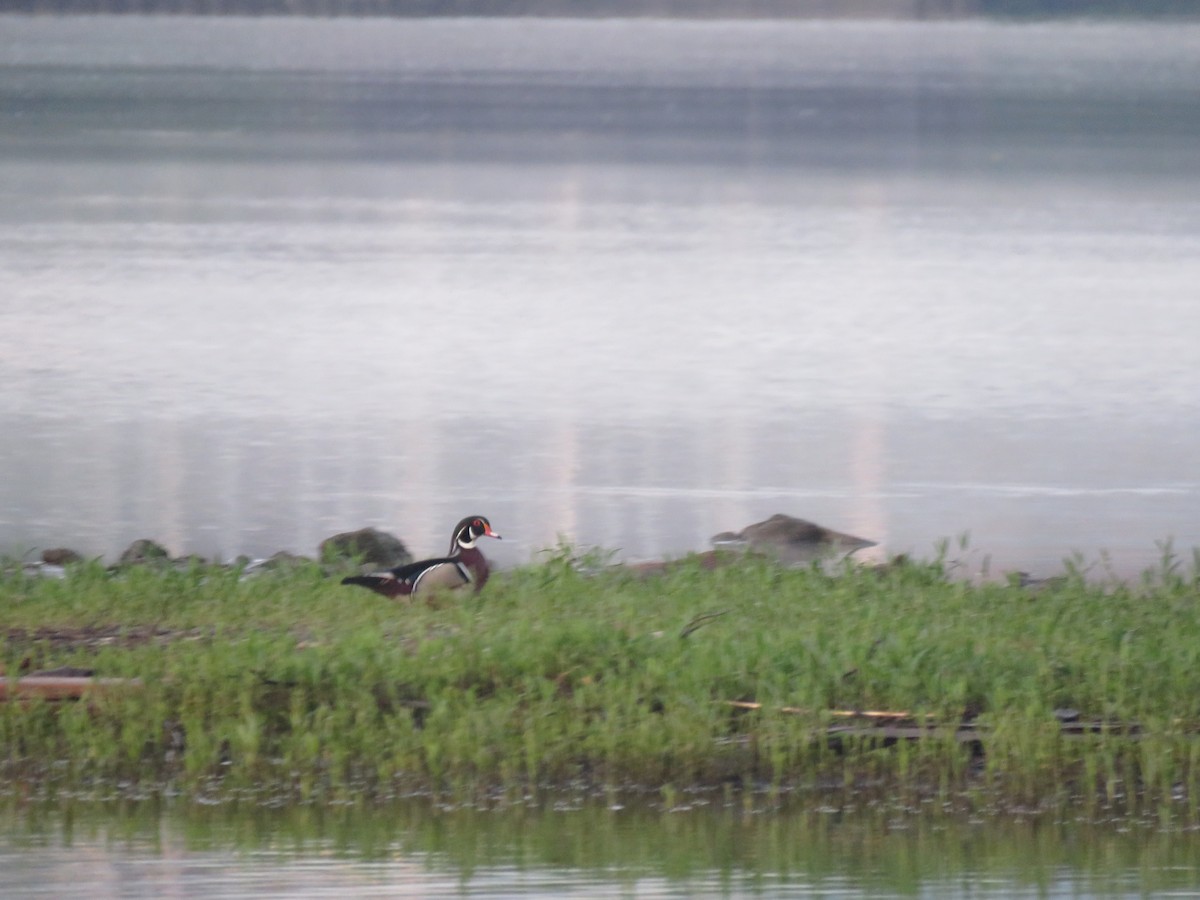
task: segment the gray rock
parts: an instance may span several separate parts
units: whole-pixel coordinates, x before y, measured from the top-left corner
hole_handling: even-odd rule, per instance
[[[323,561],[342,560],[355,558],[374,567],[389,568],[407,564],[413,561],[412,555],[398,538],[388,533],[370,527],[356,531],[337,534],[321,542],[319,549],[319,556]]]
[[[286,551],[278,551],[270,557],[263,561],[262,567],[268,569],[288,569],[301,567],[313,562],[309,557],[293,554]]]
[[[251,575],[263,572],[274,571],[293,571],[313,562],[309,557],[292,554],[286,551],[278,551],[269,558],[252,560],[246,557],[240,557],[237,565],[241,565],[243,575]]]
[[[776,514],[766,520],[750,525],[738,532],[723,532],[713,536],[711,541],[715,549],[746,550],[770,555],[785,565],[806,565],[818,559],[841,555],[849,555],[862,548],[875,546],[876,542],[828,529],[809,521],[782,514]]]
[[[1028,590],[1032,593],[1037,593],[1063,588],[1068,582],[1067,576],[1054,576],[1042,578],[1034,577],[1025,571],[1017,571],[1008,576],[1009,582]]]
[[[177,557],[171,560],[173,567],[179,571],[187,571],[194,567],[205,567],[209,565],[209,560],[196,554],[192,554],[185,556]]]
[[[119,566],[137,565],[150,563],[165,564],[170,562],[170,555],[168,550],[153,540],[147,539],[139,539],[132,542],[121,555],[118,561]]]
[[[42,561],[47,564],[57,566],[63,566],[83,562],[85,557],[70,548],[53,548],[42,551]]]

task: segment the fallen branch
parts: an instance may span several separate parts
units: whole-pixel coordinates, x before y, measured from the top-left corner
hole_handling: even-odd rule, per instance
[[[938,723],[933,713],[916,714],[906,711],[862,710],[835,710],[820,710],[820,715],[849,720],[867,720],[861,724],[831,724],[827,730],[830,737],[850,735],[898,739],[916,739],[952,733],[961,742],[979,741],[987,731],[987,726],[966,719],[955,722]],[[1056,721],[1063,737],[1081,737],[1089,735],[1114,735],[1136,738],[1144,733],[1143,725],[1135,721],[1124,722],[1096,719],[1082,719],[1073,711],[1064,710],[1056,714]],[[817,715],[817,710],[789,706],[767,707],[756,701],[719,701],[732,708],[757,711],[766,709],[789,715]],[[1200,725],[1177,718],[1172,722],[1190,734],[1200,732]]]
[[[692,620],[683,630],[680,635],[681,639],[685,638],[708,622],[715,619],[728,614],[728,610],[724,611],[701,615]]]
[[[823,714],[841,718],[855,718],[893,720],[903,720],[916,718],[912,713],[905,711],[847,710],[824,710]],[[764,705],[758,702],[746,701],[723,701],[726,705],[736,708],[750,710],[764,710]],[[802,708],[785,706],[775,707],[774,711],[790,714],[814,714],[813,710]],[[922,714],[921,718],[930,719],[934,718],[932,713]]]
[[[72,700],[110,691],[141,687],[141,679],[106,678],[63,676],[28,676],[14,681],[0,679],[0,701],[40,699],[51,701]]]

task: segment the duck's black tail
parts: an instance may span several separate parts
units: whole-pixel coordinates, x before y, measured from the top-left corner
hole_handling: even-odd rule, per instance
[[[362,586],[382,595],[392,597],[402,595],[404,591],[405,583],[397,578],[377,575],[360,575],[358,576],[348,576],[342,579],[341,584]]]

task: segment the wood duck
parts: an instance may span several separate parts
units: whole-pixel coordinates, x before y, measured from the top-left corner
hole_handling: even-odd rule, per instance
[[[716,549],[746,549],[771,555],[786,565],[805,565],[819,558],[843,554],[849,555],[862,548],[875,546],[876,542],[828,529],[814,523],[782,514],[776,514],[768,519],[748,526],[738,533],[723,532],[710,539]]]
[[[489,577],[490,570],[486,559],[476,544],[480,537],[502,538],[491,529],[488,519],[481,516],[470,516],[463,519],[455,526],[447,556],[422,560],[380,572],[344,578],[341,583],[364,586],[382,595],[392,598],[419,594],[423,596],[437,589],[456,589],[473,584],[476,591],[481,589]]]

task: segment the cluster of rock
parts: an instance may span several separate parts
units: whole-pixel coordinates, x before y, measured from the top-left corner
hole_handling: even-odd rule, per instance
[[[250,572],[284,569],[317,562],[342,570],[355,563],[366,569],[392,568],[414,561],[412,555],[400,539],[387,532],[368,527],[360,530],[333,535],[320,543],[316,559],[281,551],[265,559],[253,559],[241,555],[227,566]],[[122,553],[111,569],[122,569],[134,566],[153,566],[185,569],[194,565],[208,565],[211,561],[198,556],[173,556],[167,548],[153,540],[144,538],[133,541]],[[86,562],[87,558],[71,548],[61,547],[43,550],[40,563],[25,564],[25,570],[56,575],[70,565]]]
[[[787,566],[805,566],[816,560],[844,556],[876,544],[872,541],[825,528],[809,521],[777,513],[768,519],[748,526],[739,532],[723,532],[712,537],[713,550],[700,554],[702,565],[708,568],[721,564],[731,550],[765,555]],[[413,562],[413,557],[401,540],[390,533],[369,527],[333,535],[320,543],[316,559],[282,551],[264,559],[237,558],[230,565],[249,573],[294,567],[315,562],[342,571],[356,564],[364,571],[392,568]],[[126,549],[112,569],[142,565],[183,568],[210,562],[197,556],[173,557],[167,549],[153,540],[139,538]],[[66,566],[85,561],[82,555],[68,548],[55,548],[43,551],[41,563],[26,567],[52,574],[62,571]],[[668,562],[634,564],[631,569],[646,574],[664,571],[673,564]]]

